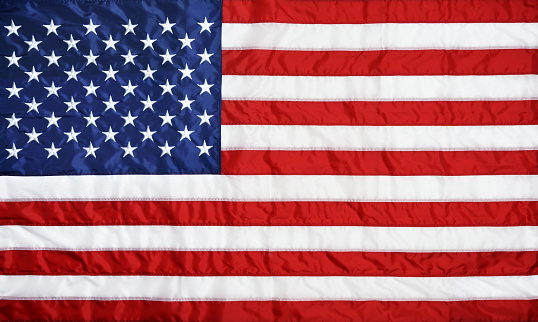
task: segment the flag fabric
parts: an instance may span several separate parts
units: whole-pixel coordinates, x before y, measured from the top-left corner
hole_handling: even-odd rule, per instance
[[[313,0],[135,1],[65,1],[7,0],[0,3],[0,267],[0,317],[4,320],[373,320],[377,321],[460,320],[530,321],[538,319],[538,2],[525,0],[411,0],[317,1]]]

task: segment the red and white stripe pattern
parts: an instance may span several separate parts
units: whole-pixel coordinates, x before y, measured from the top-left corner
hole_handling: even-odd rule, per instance
[[[522,0],[401,0],[345,1],[223,0],[222,176],[75,176],[2,178],[0,189],[0,315],[1,319],[223,320],[236,321],[269,320],[529,320],[538,319],[538,83],[538,3]]]

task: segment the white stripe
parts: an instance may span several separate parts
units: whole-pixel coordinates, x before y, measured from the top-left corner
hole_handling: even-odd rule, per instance
[[[222,150],[370,150],[427,150],[431,151],[444,150],[515,150],[538,149],[538,125],[494,126],[332,126],[270,125],[223,125],[221,129],[222,133]]]
[[[300,24],[266,23],[245,24],[239,23],[224,23],[222,29],[222,46],[224,50],[237,49],[269,49],[292,50],[365,50],[402,49],[408,50],[415,49],[482,49],[505,48],[538,48],[538,23],[455,23],[443,24],[439,23],[371,24]]]
[[[37,201],[66,200],[220,200],[243,201],[323,201],[464,201],[538,200],[538,176],[529,175],[453,176],[303,176],[263,176],[179,175],[117,175],[113,176],[25,176],[5,176],[0,178],[0,201],[17,201],[32,200]]]
[[[94,251],[99,250],[212,250],[254,250],[287,251],[291,250],[312,251],[383,251],[408,252],[515,251],[538,251],[538,226],[482,227],[375,227],[353,226],[154,226],[28,226],[6,225],[0,227],[0,250],[33,249]]]
[[[506,75],[462,76],[346,76],[327,77],[315,76],[257,76],[223,75],[222,84],[222,94],[223,100],[277,100],[303,101],[352,101],[356,100],[377,101],[408,100],[424,101],[465,100],[525,100],[538,98],[538,75]]]
[[[461,277],[399,277],[297,276],[262,277],[258,276],[62,276],[28,276],[2,275],[0,279],[0,299],[94,299],[142,299],[168,301],[249,300],[409,300],[443,301],[460,300],[538,299],[538,276],[483,276]]]

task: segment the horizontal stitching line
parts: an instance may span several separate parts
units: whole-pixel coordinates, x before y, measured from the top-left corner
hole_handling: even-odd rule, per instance
[[[419,228],[421,227],[426,228],[430,227],[434,228],[459,227],[480,227],[484,226],[493,227],[512,227],[527,226],[529,227],[538,226],[538,224],[530,224],[527,222],[511,222],[508,224],[500,224],[494,221],[475,224],[453,224],[419,225],[421,220],[417,220],[419,223],[413,225],[405,224],[379,224],[381,223],[364,224],[372,220],[354,221],[341,221],[328,219],[326,222],[307,222],[309,221],[283,222],[278,221],[274,222],[252,222],[242,221],[238,223],[220,222],[213,222],[209,223],[205,222],[188,223],[182,222],[130,222],[128,221],[120,223],[113,222],[99,223],[62,222],[34,223],[36,222],[16,222],[0,223],[5,226],[17,225],[26,226],[37,226],[41,227],[62,226],[78,226],[82,227],[105,226],[113,225],[130,226],[147,226],[156,225],[160,226],[164,225],[169,226],[229,226],[233,227],[242,226],[266,226],[270,227],[289,226],[303,227],[306,226],[347,226],[354,227],[358,226],[363,227],[380,227]]]
[[[496,151],[500,152],[505,151],[533,151],[538,150],[538,147],[517,147],[509,148],[505,147],[493,148],[476,148],[472,147],[468,148],[437,148],[433,147],[415,148],[371,148],[349,147],[266,147],[260,146],[262,147],[223,147],[222,152],[239,150],[250,151],[334,151],[351,152],[370,151],[389,152],[393,151],[396,152],[400,151],[403,152],[407,151],[412,152],[440,152],[447,151],[445,152],[455,151],[453,152],[462,151]]]
[[[317,199],[294,198],[286,199],[282,198],[266,199],[259,198],[259,199],[222,198],[153,198],[97,198],[86,199],[68,198],[22,198],[4,199],[6,198],[0,200],[0,202],[12,202],[23,201],[21,202],[32,201],[34,202],[39,201],[226,201],[249,202],[324,202],[348,202],[352,203],[365,202],[377,202],[381,203],[394,202],[410,203],[411,202],[443,202],[441,203],[451,202],[523,202],[527,201],[532,202],[538,201],[538,198],[534,199],[524,198],[519,199],[513,198],[473,199],[344,199],[346,198],[336,199],[321,198]]]
[[[381,51],[398,50],[403,51],[410,50],[408,51],[429,50],[487,50],[520,49],[524,50],[526,49],[531,50],[538,49],[538,46],[521,47],[515,46],[482,47],[370,47],[372,48],[364,47],[347,48],[321,47],[275,47],[253,46],[244,46],[240,47],[222,47],[222,51],[259,50],[269,50],[292,51],[348,51],[352,52],[367,51]]]
[[[268,74],[253,72],[250,73],[233,71],[233,73],[225,73],[224,76],[281,76],[298,77],[302,76],[311,77],[344,77],[363,76],[367,77],[369,76],[373,77],[386,76],[413,76],[411,77],[420,76],[498,76],[521,75],[537,75],[534,73],[516,73],[512,72],[498,73],[462,73],[458,74],[454,73],[430,74],[424,74],[418,75],[415,73],[404,74],[390,73],[367,73],[345,74],[332,74],[328,75],[327,73],[315,73],[310,74],[306,73],[301,74],[297,73],[278,74],[274,73]]]
[[[97,300],[110,301],[133,300],[144,300],[149,301],[172,302],[199,301],[220,301],[224,302],[231,301],[283,301],[287,302],[302,301],[357,301],[361,302],[368,301],[445,301],[449,302],[454,301],[492,300],[522,300],[537,299],[537,296],[525,297],[481,297],[459,298],[374,298],[297,298],[283,298],[279,297],[261,298],[192,298],[170,298],[148,297],[22,297],[2,296],[0,299],[9,300]]]
[[[264,123],[258,122],[223,122],[222,125],[256,125],[269,126],[273,125],[278,126],[278,125],[301,126],[353,126],[357,127],[364,126],[414,126],[418,127],[455,126],[504,126],[531,125],[538,125],[538,122],[532,123],[511,123],[507,122],[501,123],[494,123],[488,124],[482,123],[478,124],[464,123],[446,123],[432,124],[402,123],[344,123],[313,123],[293,122],[295,123],[287,122]]]
[[[58,251],[77,251],[86,252],[109,251],[262,251],[273,252],[277,251],[284,252],[383,252],[406,253],[457,253],[480,252],[533,252],[538,251],[538,248],[523,248],[519,249],[515,248],[499,249],[488,248],[482,249],[424,249],[426,250],[418,249],[351,249],[311,248],[307,249],[303,248],[292,248],[288,249],[280,248],[198,248],[116,248],[40,248],[12,247],[10,248],[0,248],[0,251],[19,250],[40,250],[49,251],[53,250]]]
[[[481,97],[473,98],[463,98],[459,99],[453,98],[436,98],[432,99],[422,98],[380,98],[370,99],[362,98],[350,99],[344,98],[324,99],[304,98],[306,99],[284,98],[251,97],[222,97],[222,101],[256,101],[279,102],[440,102],[474,102],[478,101],[483,102],[487,102],[508,101],[512,102],[529,101],[534,101],[538,100],[538,97],[496,98],[485,98]]]
[[[484,275],[482,271],[478,269],[475,273],[446,275],[436,274],[412,275],[387,275],[381,272],[376,274],[370,273],[366,274],[361,271],[347,271],[336,275],[328,274],[324,274],[320,271],[299,271],[294,274],[288,274],[276,273],[269,270],[267,273],[256,273],[244,272],[242,268],[240,273],[233,273],[233,271],[229,273],[185,273],[187,272],[176,273],[158,272],[160,273],[138,272],[129,271],[125,273],[113,273],[97,271],[96,273],[85,270],[78,272],[71,270],[71,274],[62,272],[62,275],[75,276],[164,276],[180,276],[194,277],[198,276],[203,277],[217,276],[222,277],[239,277],[243,276],[254,277],[258,276],[263,277],[269,277],[273,276],[280,277],[336,277],[340,276],[353,277],[438,277],[465,277],[488,276],[499,276],[499,271],[492,275]],[[6,270],[0,272],[6,275],[22,276],[27,275],[54,276],[58,275],[57,270],[45,271],[26,271]],[[536,275],[533,273],[522,273],[516,270],[512,271],[507,271],[503,270],[501,274],[504,276],[531,276]]]
[[[364,19],[362,20],[351,20],[344,22],[337,20],[329,22],[326,20],[321,21],[319,20],[300,20],[288,21],[281,19],[278,21],[268,19],[262,19],[250,20],[238,19],[236,20],[223,20],[222,23],[225,24],[269,23],[276,24],[287,24],[308,25],[312,24],[321,25],[348,24],[360,25],[375,24],[425,24],[423,23],[432,24],[463,24],[461,23],[470,24],[482,24],[505,23],[536,23],[537,21],[533,19],[509,20],[498,20],[496,19],[479,21],[477,20],[456,20],[456,19],[448,21],[446,19],[442,21],[437,20],[433,21],[423,20],[396,20],[392,21],[376,20],[368,21]],[[227,2],[231,0],[223,0]]]

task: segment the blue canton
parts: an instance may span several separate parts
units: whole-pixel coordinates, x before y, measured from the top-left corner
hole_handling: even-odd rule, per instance
[[[137,1],[18,1],[0,1],[0,128],[0,175],[134,174],[220,174],[221,22],[221,1],[169,1],[159,0]]]

